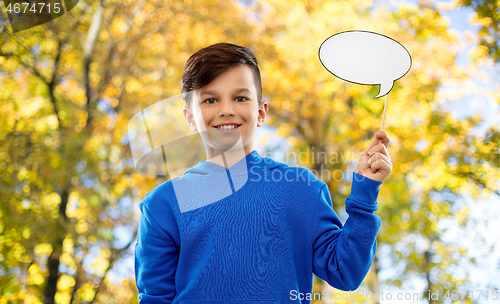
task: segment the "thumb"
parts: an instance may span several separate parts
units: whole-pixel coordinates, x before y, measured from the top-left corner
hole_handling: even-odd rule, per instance
[[[379,131],[375,133],[374,138],[367,148],[364,152],[368,152],[373,147],[379,144],[380,142],[384,144],[387,149],[390,142],[390,139],[386,132],[384,131]]]

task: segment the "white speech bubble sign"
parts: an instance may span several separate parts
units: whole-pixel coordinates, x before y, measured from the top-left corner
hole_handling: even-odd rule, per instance
[[[398,42],[386,36],[377,33],[366,31],[346,31],[334,35],[325,40],[320,47],[319,52],[319,58],[324,67],[331,73],[341,79],[354,83],[368,85],[380,85],[379,93],[373,98],[378,98],[384,96],[390,92],[394,84],[394,82],[402,77],[410,70],[411,64],[411,57],[408,51]]]

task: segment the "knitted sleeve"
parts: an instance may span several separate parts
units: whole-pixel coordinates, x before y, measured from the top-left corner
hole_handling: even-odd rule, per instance
[[[144,201],[151,200],[153,196],[146,196],[145,200],[139,204],[141,212],[140,221],[137,236],[137,243],[135,249],[135,278],[141,304],[152,303],[171,303],[176,294],[175,283],[175,275],[179,258],[179,247],[172,236],[164,229],[159,228],[152,215],[149,211]],[[171,220],[172,226],[175,221]]]
[[[316,207],[312,240],[313,246],[313,271],[316,276],[329,283],[333,287],[345,291],[357,289],[360,285],[368,272],[376,252],[376,237],[381,224],[380,216],[373,214],[378,208],[377,199],[381,183],[354,172],[350,197],[345,198],[346,210],[349,215],[344,226],[332,208],[332,202],[327,185],[323,186],[320,191],[318,203]]]

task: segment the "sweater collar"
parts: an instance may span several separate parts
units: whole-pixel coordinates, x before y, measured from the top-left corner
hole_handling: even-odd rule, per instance
[[[254,150],[229,168],[226,168],[217,164],[207,161],[199,161],[195,167],[188,169],[184,172],[183,176],[190,174],[201,175],[215,177],[228,174],[226,172],[228,170],[231,176],[239,176],[251,174],[259,174],[259,175],[278,167],[285,166],[285,164],[275,161],[269,158],[262,158],[257,151]]]

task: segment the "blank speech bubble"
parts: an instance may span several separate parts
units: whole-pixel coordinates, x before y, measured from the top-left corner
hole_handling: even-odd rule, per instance
[[[390,92],[394,84],[394,81],[402,77],[410,70],[411,64],[411,58],[409,52],[398,42],[390,38],[380,34],[366,31],[346,31],[334,35],[325,40],[320,47],[319,52],[319,58],[324,67],[332,74],[344,80],[354,83],[368,85],[380,85],[379,93],[374,98],[382,97]]]

